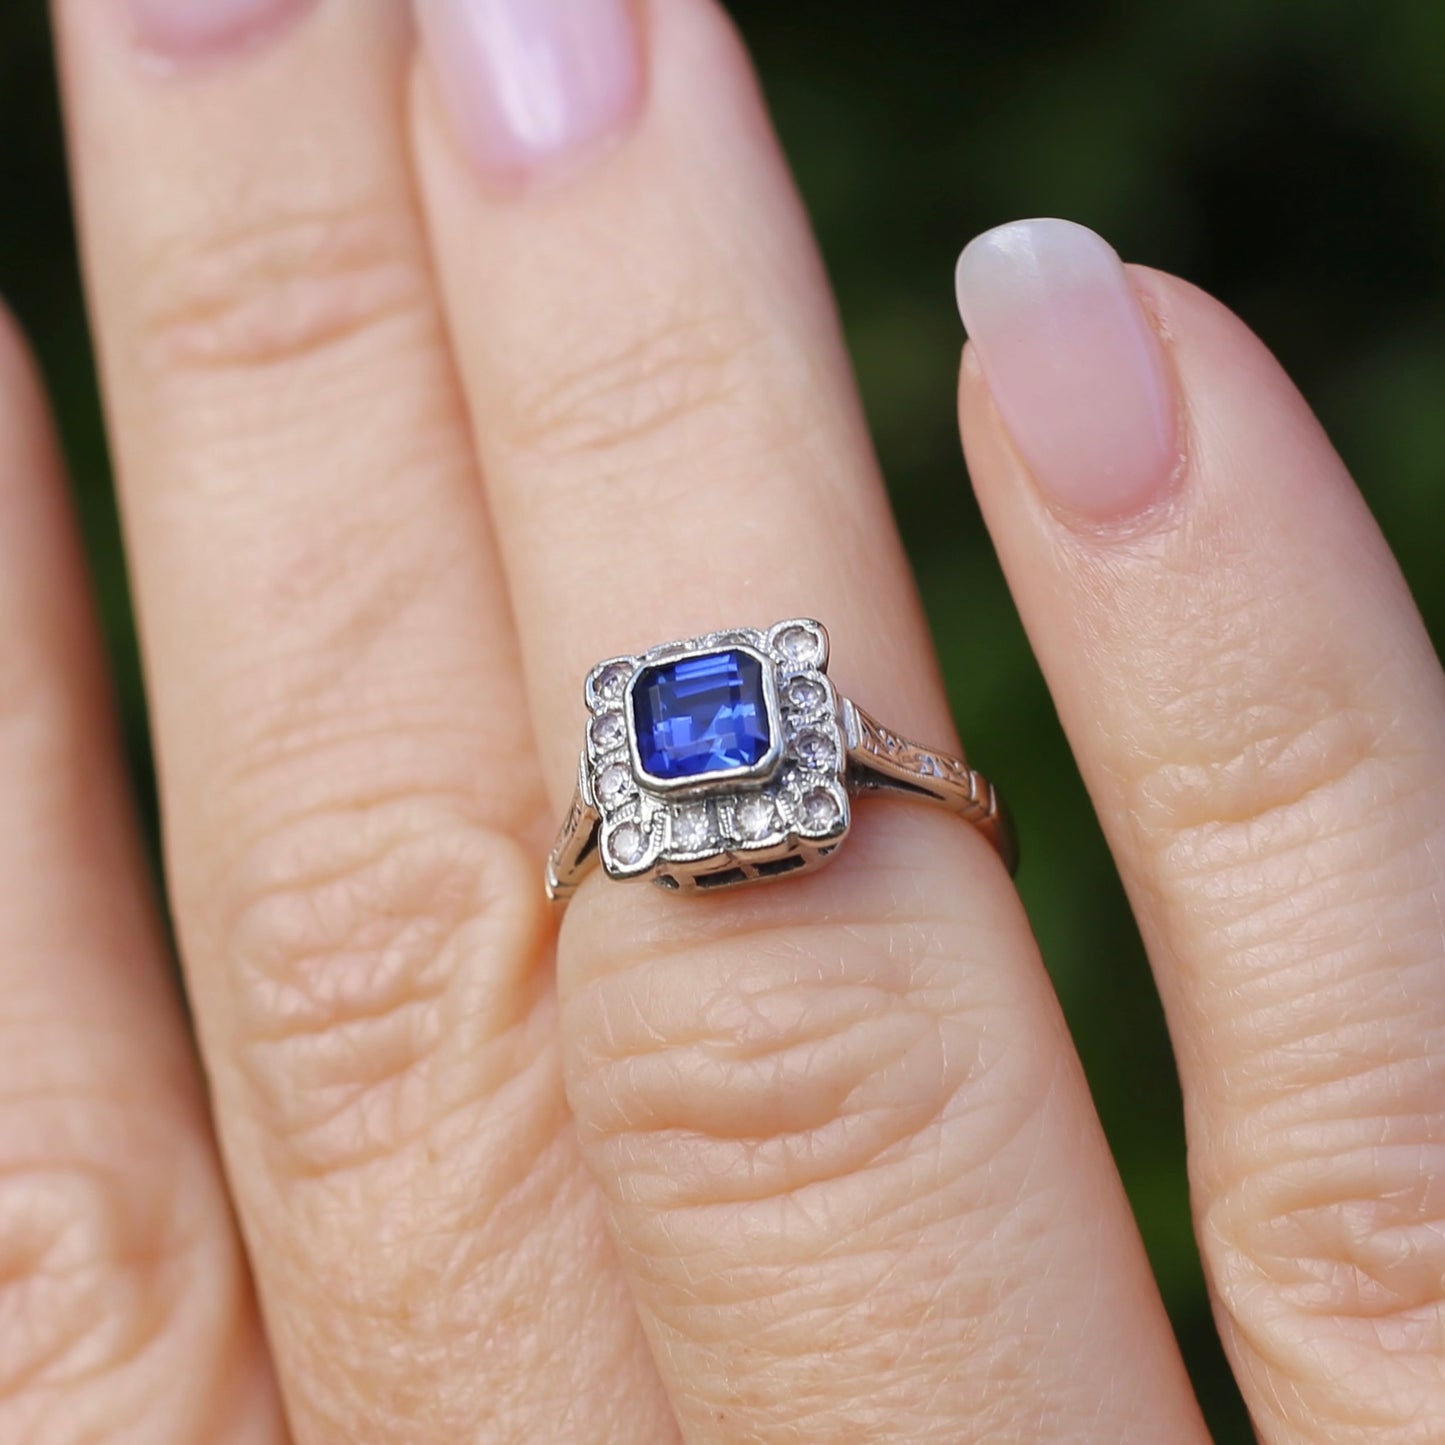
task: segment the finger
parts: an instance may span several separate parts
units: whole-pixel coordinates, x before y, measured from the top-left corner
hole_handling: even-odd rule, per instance
[[[128,798],[82,569],[38,385],[9,319],[0,314],[0,636],[0,816],[0,1121],[0,1439],[35,1441],[107,1437],[161,1441],[281,1442],[282,1428],[241,1253],[232,1227],[183,1017],[172,992]]]
[[[959,823],[914,808],[860,807],[849,849],[826,873],[748,895],[683,901],[653,890],[589,881],[570,908],[559,957],[571,1102],[684,1436],[691,1440],[1200,1438],[1195,1410],[1084,1088],[1015,897],[987,844]],[[916,602],[863,431],[819,267],[738,45],[710,5],[674,2],[645,8],[641,36],[626,33],[629,8],[551,5],[511,6],[438,4],[422,8],[452,129],[426,76],[418,89],[417,144],[423,187],[528,664],[527,679],[556,804],[571,794],[581,736],[580,680],[595,659],[716,627],[814,612],[831,623],[839,684],[919,737],[945,744],[952,733]]]
[[[176,913],[230,1170],[298,1440],[472,1441],[489,1432],[536,1438],[657,1438],[668,1428],[660,1391],[580,1159],[560,1083],[548,927],[531,866],[538,789],[525,710],[512,705],[516,653],[414,200],[400,111],[411,42],[404,5],[390,0],[327,0],[308,6],[149,2],[137,12],[76,0],[58,7],[93,298],[148,657]],[[165,65],[138,56],[127,15]]]
[[[1229,1348],[1264,1438],[1271,1442],[1418,1441],[1445,1436],[1445,1253],[1439,1181],[1445,1161],[1445,966],[1440,928],[1445,828],[1445,682],[1404,584],[1360,497],[1297,393],[1257,341],[1219,306],[1181,283],[1143,270],[1127,273],[1097,236],[1062,222],[1030,222],[981,238],[961,262],[961,298],[979,363],[964,366],[963,415],[971,468],[1000,552],[1133,898],[1167,1005],[1186,1087],[1199,1234]]]

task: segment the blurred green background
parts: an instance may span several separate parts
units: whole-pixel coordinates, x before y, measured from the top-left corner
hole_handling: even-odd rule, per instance
[[[1167,1040],[1134,927],[967,488],[955,432],[954,393],[960,336],[951,298],[951,265],[962,242],[981,228],[1025,214],[1067,215],[1099,229],[1128,257],[1187,275],[1234,306],[1282,357],[1325,420],[1397,550],[1439,644],[1445,618],[1441,539],[1445,420],[1445,6],[1401,0],[1170,0],[1166,3],[849,0],[739,0],[731,7],[750,40],[836,282],[869,411],[972,752],[1010,790],[1026,846],[1022,888],[1073,1028],[1201,1396],[1221,1442],[1251,1439],[1212,1329],[1189,1227],[1179,1103]],[[27,0],[0,8],[0,288],[34,336],[57,400],[121,686],[133,766],[153,820],[144,710],[78,280],[43,5]]]

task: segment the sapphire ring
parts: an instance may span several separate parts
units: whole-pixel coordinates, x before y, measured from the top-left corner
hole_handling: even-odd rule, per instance
[[[849,834],[853,794],[878,790],[943,805],[980,829],[1013,871],[1017,856],[1013,833],[999,795],[990,783],[960,760],[913,744],[885,729],[853,702],[839,695],[827,674],[828,636],[820,622],[791,618],[765,630],[737,628],[654,648],[638,656],[609,659],[591,670],[584,687],[588,718],[576,792],[546,870],[548,897],[564,901],[598,861],[611,879],[647,879],[674,891],[706,890],[804,872],[828,861]]]

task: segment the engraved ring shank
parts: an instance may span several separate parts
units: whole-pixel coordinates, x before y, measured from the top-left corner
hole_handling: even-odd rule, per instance
[[[850,789],[857,792],[883,792],[932,802],[949,809],[979,830],[999,854],[1011,875],[1018,870],[1018,845],[1012,821],[997,789],[981,774],[958,759],[921,747],[892,733],[849,699],[843,700],[843,717],[848,746]]]
[[[579,778],[568,812],[548,860],[545,879],[547,897],[554,902],[566,902],[576,890],[582,879],[598,861],[597,851],[601,820],[599,812],[585,801],[583,789]]]

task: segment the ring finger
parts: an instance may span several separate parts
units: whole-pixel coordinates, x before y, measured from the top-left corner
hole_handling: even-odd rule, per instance
[[[1001,868],[976,834],[924,809],[860,808],[856,837],[828,872],[746,895],[692,900],[597,882],[581,889],[564,928],[559,968],[570,1097],[658,1362],[689,1440],[830,1438],[1197,1440],[1202,1431],[1127,1209],[1027,927]],[[840,686],[918,737],[946,743],[952,732],[916,601],[868,447],[818,263],[737,43],[711,4],[435,4],[423,6],[437,86],[424,76],[416,101],[421,180],[527,661],[526,678],[554,804],[571,795],[580,736],[579,681],[594,660],[720,626],[811,613],[831,625]]]

